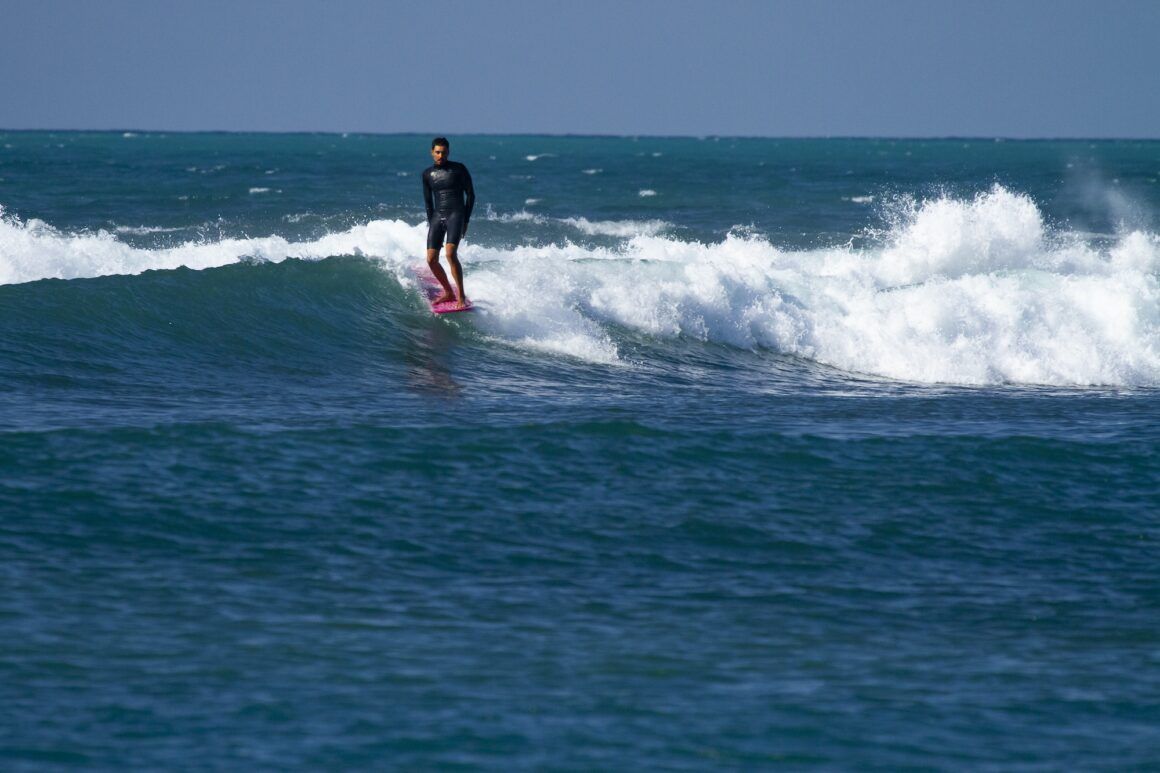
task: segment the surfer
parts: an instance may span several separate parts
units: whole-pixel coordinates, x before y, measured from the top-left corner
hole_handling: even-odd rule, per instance
[[[461,306],[467,303],[463,282],[462,269],[457,256],[457,247],[462,237],[466,235],[475,197],[471,176],[464,164],[449,160],[449,141],[444,137],[436,137],[431,144],[431,155],[435,163],[422,173],[424,198],[429,226],[426,257],[429,268],[443,289],[442,295],[435,299],[434,304],[456,300],[456,296],[439,261],[439,251],[446,240],[446,255],[458,292],[458,302]]]

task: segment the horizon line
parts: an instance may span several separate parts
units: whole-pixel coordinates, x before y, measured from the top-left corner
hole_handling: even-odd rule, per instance
[[[697,140],[720,139],[759,140],[875,140],[898,141],[944,141],[1039,142],[1048,141],[1071,142],[1159,142],[1160,137],[1122,136],[1081,136],[1059,135],[1052,136],[976,135],[909,135],[871,134],[793,135],[719,134],[715,133],[695,134],[662,134],[640,133],[619,134],[598,132],[485,132],[461,132],[458,137],[525,137],[635,139],[690,139]],[[347,137],[351,135],[385,137],[415,136],[420,137],[435,136],[441,134],[414,130],[398,131],[284,130],[186,129],[151,129],[124,127],[95,129],[59,128],[0,128],[0,132],[9,133],[161,134],[206,135],[314,135]]]

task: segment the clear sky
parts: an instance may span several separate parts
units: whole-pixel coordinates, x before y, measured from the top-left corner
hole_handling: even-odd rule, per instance
[[[442,1],[426,3],[373,0],[0,0],[0,128],[219,130],[802,136],[1160,137],[1160,0],[769,0],[765,2],[688,0]]]

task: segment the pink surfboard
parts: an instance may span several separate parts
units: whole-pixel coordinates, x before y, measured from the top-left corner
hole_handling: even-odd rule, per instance
[[[472,311],[473,306],[469,299],[465,304],[461,305],[455,300],[436,303],[434,299],[442,295],[442,288],[426,268],[417,271],[422,283],[432,312],[436,314],[442,314]]]

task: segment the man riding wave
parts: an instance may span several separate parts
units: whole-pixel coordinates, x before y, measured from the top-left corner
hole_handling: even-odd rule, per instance
[[[463,164],[449,160],[449,141],[444,137],[436,137],[431,144],[431,155],[435,163],[422,173],[423,190],[429,227],[426,258],[428,266],[443,290],[442,294],[432,302],[438,304],[456,299],[461,307],[468,303],[464,290],[462,268],[457,257],[457,248],[460,241],[466,234],[475,199],[472,178]],[[458,295],[454,292],[446,274],[439,262],[439,251],[446,240],[446,255],[455,283]]]

